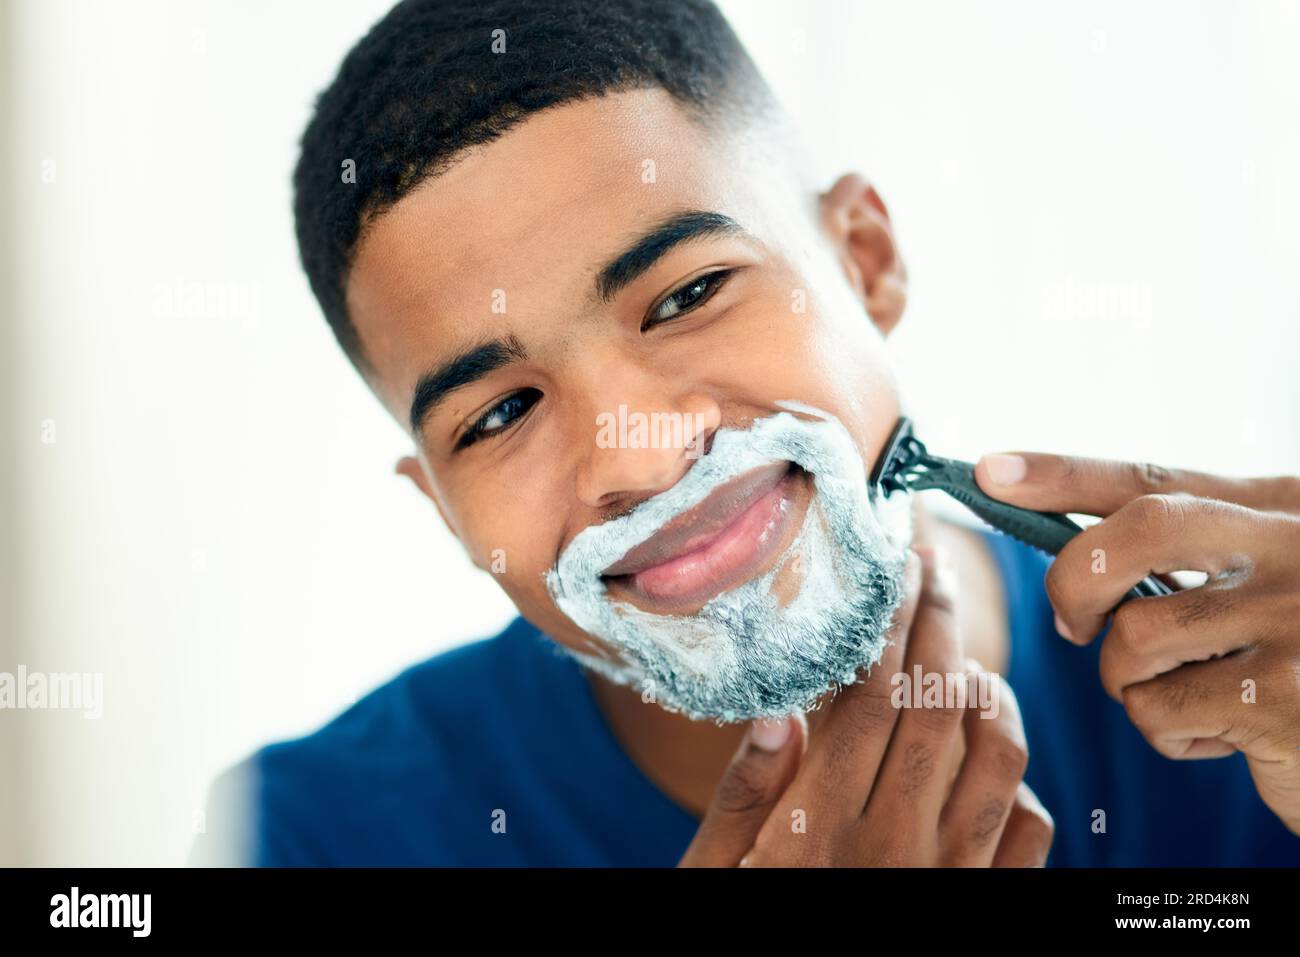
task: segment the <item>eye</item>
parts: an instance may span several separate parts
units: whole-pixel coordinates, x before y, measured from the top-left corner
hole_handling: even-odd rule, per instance
[[[456,442],[455,449],[460,450],[482,439],[497,435],[523,416],[536,402],[541,396],[540,390],[526,388],[507,397],[488,410],[473,423]]]
[[[642,326],[642,331],[659,323],[674,319],[697,308],[714,295],[734,272],[734,269],[725,269],[706,274],[691,280],[670,294],[651,310]]]

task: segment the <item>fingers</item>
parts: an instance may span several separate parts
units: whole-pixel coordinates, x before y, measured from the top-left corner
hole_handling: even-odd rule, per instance
[[[905,572],[905,598],[895,614],[883,656],[864,679],[841,690],[828,707],[827,713],[809,743],[801,771],[786,797],[790,808],[820,806],[843,822],[856,821],[866,803],[899,714],[891,701],[891,678],[902,670],[912,624],[921,599],[923,571],[920,557],[909,550]]]
[[[1194,662],[1152,679],[1125,687],[1120,698],[1130,720],[1152,747],[1172,760],[1220,757],[1240,750],[1258,761],[1297,768],[1294,726],[1295,702],[1295,667],[1287,650],[1264,643],[1217,661]]]
[[[963,656],[954,608],[955,588],[941,558],[928,548],[909,556],[907,595],[895,618],[895,633],[884,657],[866,679],[846,689],[831,703],[806,746],[783,742],[757,754],[752,733],[725,774],[714,801],[682,862],[683,866],[946,865],[1042,865],[1053,835],[1050,817],[1022,782],[1028,754],[1016,699],[1000,677],[985,672]]]
[[[1017,452],[986,455],[976,465],[975,478],[987,494],[1011,504],[1042,511],[1069,512],[1102,516],[1110,515],[1130,501],[1143,495],[1183,493],[1208,498],[1216,498],[1253,508],[1282,511],[1300,508],[1300,479],[1290,476],[1250,479],[1228,478],[1149,464],[1038,453]]]
[[[999,675],[983,672],[978,676],[988,690],[979,695],[990,704],[966,709],[962,726],[966,740],[966,754],[939,823],[941,844],[945,849],[945,864],[952,866],[988,866],[992,864],[1015,803],[1028,762],[1028,749],[1018,705],[1009,686]]]
[[[1205,571],[1210,577],[1247,569],[1257,563],[1271,564],[1276,560],[1265,537],[1258,534],[1268,515],[1226,502],[1180,495],[1148,495],[1130,501],[1103,521],[1084,530],[1068,542],[1055,559],[1045,581],[1048,596],[1070,641],[1086,645],[1104,625],[1107,616],[1135,584],[1150,574],[1186,570]],[[1163,598],[1142,601],[1167,601]]]
[[[1234,702],[1240,702],[1240,688],[1228,688],[1226,683],[1211,673],[1212,663],[1196,663],[1149,681],[1129,686],[1122,694],[1122,702],[1130,719],[1150,745],[1164,756],[1173,759],[1218,757],[1233,753],[1234,748],[1228,738],[1234,723]]]
[[[778,722],[754,722],[717,787],[713,802],[679,865],[685,867],[736,867],[753,844],[762,826],[795,774],[804,747],[806,728],[801,718],[790,717]]]
[[[900,713],[884,761],[866,804],[867,829],[889,827],[892,840],[920,841],[934,835],[958,753],[962,720],[966,710],[966,660],[960,647],[955,616],[955,587],[947,561],[930,550],[921,551],[923,574],[921,593],[911,628],[904,668],[891,682],[896,692],[892,703]],[[927,689],[938,690],[938,694],[925,695]]]
[[[1254,643],[1261,634],[1256,616],[1264,609],[1253,602],[1272,604],[1272,596],[1250,593],[1251,605],[1247,605],[1247,586],[1238,578],[1213,580],[1201,586],[1166,597],[1126,602],[1116,610],[1099,655],[1099,671],[1103,687],[1113,700],[1120,701],[1124,688],[1153,678],[1191,662],[1220,658]]]
[[[1054,821],[1028,785],[1022,782],[1017,790],[1015,802],[992,862],[994,867],[1044,867],[1054,836]]]

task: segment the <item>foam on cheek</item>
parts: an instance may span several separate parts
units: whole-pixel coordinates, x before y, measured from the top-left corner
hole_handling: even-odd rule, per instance
[[[875,659],[883,646],[883,629],[875,619],[897,603],[895,579],[901,580],[902,551],[910,537],[910,513],[906,495],[892,496],[879,517],[871,509],[861,457],[846,430],[828,413],[791,401],[780,406],[818,419],[810,422],[785,412],[756,421],[749,430],[718,430],[710,454],[700,459],[677,485],[620,519],[586,529],[573,540],[546,581],[557,606],[580,627],[617,648],[626,663],[570,651],[584,663],[620,684],[646,680],[671,687],[663,706],[692,715],[734,720],[766,713],[789,713],[785,705],[810,698],[812,685],[853,681],[856,667]],[[815,493],[796,537],[769,572],[713,598],[695,615],[657,615],[607,597],[601,572],[677,515],[699,502],[721,483],[761,465],[791,459],[813,475]],[[796,593],[780,604],[772,587],[777,577],[794,560],[800,559]],[[849,614],[870,619],[851,650],[837,634]],[[767,683],[785,690],[769,705],[749,700],[749,685]]]

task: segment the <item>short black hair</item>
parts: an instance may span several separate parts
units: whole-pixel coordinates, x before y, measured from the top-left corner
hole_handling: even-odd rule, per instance
[[[637,88],[664,88],[698,123],[741,124],[768,112],[774,103],[771,93],[726,20],[710,0],[404,0],[383,17],[345,57],[334,80],[316,99],[314,114],[301,139],[301,152],[293,177],[296,232],[302,263],[313,291],[341,346],[363,376],[372,371],[346,309],[344,289],[356,246],[368,224],[421,183],[449,166],[465,148],[494,140],[533,113],[571,101]]]

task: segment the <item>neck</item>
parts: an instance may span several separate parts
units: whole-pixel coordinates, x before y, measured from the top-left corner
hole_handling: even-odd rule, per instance
[[[691,720],[642,700],[640,693],[587,671],[586,676],[598,705],[614,735],[627,754],[653,784],[693,816],[700,819],[712,801],[714,788],[740,743],[747,727],[746,723],[719,726],[711,722]],[[958,590],[957,613],[959,631],[967,651],[989,670],[1005,669],[1007,648],[1004,604],[994,562],[974,532],[933,518],[918,506],[914,526],[914,541],[918,544],[933,544],[947,549],[957,572]],[[814,733],[827,709],[821,708],[807,714],[810,733]]]

